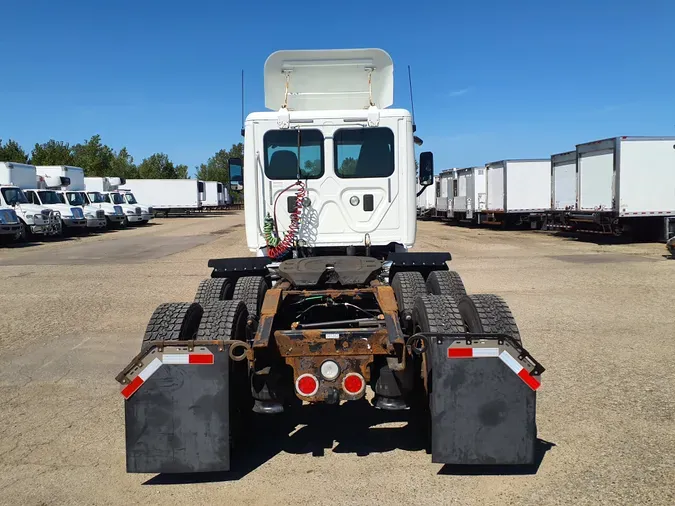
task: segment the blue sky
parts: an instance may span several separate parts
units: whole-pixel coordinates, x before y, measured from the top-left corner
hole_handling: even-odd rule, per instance
[[[137,161],[155,152],[166,152],[174,162],[187,164],[191,170],[221,148],[240,141],[240,71],[246,70],[246,112],[264,109],[262,78],[265,58],[277,49],[381,47],[393,56],[395,68],[395,106],[409,107],[406,66],[412,65],[417,132],[425,141],[423,148],[434,151],[437,169],[475,165],[506,158],[548,157],[553,153],[574,149],[574,144],[617,135],[675,135],[675,3],[671,0],[514,1],[492,0],[417,2],[380,1],[211,2],[139,1],[96,2],[0,0],[3,21],[0,33],[3,75],[0,81],[0,139],[16,138],[26,149],[52,138],[76,144],[97,132],[115,150],[125,145]]]

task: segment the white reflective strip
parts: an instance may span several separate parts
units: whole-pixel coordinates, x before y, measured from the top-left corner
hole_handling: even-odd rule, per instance
[[[165,364],[173,364],[180,365],[189,364],[189,354],[172,354],[164,353],[162,361]]]
[[[473,348],[472,355],[474,358],[483,357],[499,357],[499,348]]]
[[[506,351],[502,351],[499,357],[505,364],[517,374],[524,368]]]
[[[148,365],[145,369],[142,370],[138,375],[143,381],[147,381],[148,378],[161,367],[162,361],[158,358],[154,358]]]

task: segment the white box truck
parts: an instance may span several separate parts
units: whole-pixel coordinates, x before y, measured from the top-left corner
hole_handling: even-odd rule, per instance
[[[18,240],[23,240],[31,234],[50,236],[60,235],[62,231],[59,213],[41,205],[32,203],[27,197],[23,190],[35,187],[36,183],[36,169],[33,165],[10,162],[0,162],[0,206],[11,207],[15,212],[20,221],[19,231],[16,236]]]
[[[205,192],[204,183],[194,179],[127,179],[123,186],[135,195],[137,200],[151,206],[156,213],[161,212],[168,216],[169,212],[187,212],[200,210],[203,206],[201,197]]]
[[[68,178],[58,176],[54,177],[44,177],[36,174],[36,182],[33,187],[24,191],[27,197],[31,203],[44,206],[58,212],[60,216],[62,230],[74,233],[79,231],[86,230],[87,224],[83,209],[77,206],[73,206],[66,203],[65,197],[56,192],[55,188],[67,187],[69,183]]]
[[[487,203],[485,211],[481,212],[478,221],[485,224],[496,224],[504,226],[529,224],[530,228],[536,228],[544,221],[546,213],[550,208],[551,182],[551,172],[550,159],[515,159],[498,161],[486,164],[486,173]]]
[[[594,232],[619,236],[626,234],[648,238],[667,240],[675,225],[675,137],[634,137],[622,136],[577,145],[576,151],[578,174],[576,183],[578,196],[574,211],[568,212],[568,219],[574,230]]]
[[[82,207],[87,228],[100,229],[106,228],[108,222],[106,219],[106,210],[100,208],[91,204],[89,200],[82,195],[85,189],[84,180],[84,170],[79,167],[61,165],[59,166],[36,166],[38,176],[42,176],[47,184],[50,189],[54,189],[61,197],[62,202],[71,206]],[[107,211],[114,214],[114,209]]]
[[[453,218],[460,221],[470,222],[477,221],[478,217],[478,213],[485,211],[487,206],[486,173],[486,169],[484,165],[479,167],[473,167],[456,169],[455,176],[452,181],[449,217]]]
[[[131,223],[140,223],[144,222],[141,206],[129,204],[126,200],[123,194],[119,192],[119,187],[127,182],[124,178],[112,177],[85,177],[84,180],[87,193],[90,198],[96,198],[97,194],[101,196],[105,202],[114,206],[119,206],[123,211],[123,227]]]

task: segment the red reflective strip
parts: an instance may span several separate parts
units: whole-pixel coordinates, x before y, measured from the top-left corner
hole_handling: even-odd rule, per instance
[[[448,348],[448,358],[473,358],[473,348]]]
[[[121,392],[125,399],[127,399],[137,391],[144,382],[140,376],[136,376]]]
[[[533,390],[537,390],[541,385],[539,381],[538,381],[532,376],[523,368],[518,374],[519,377]]]
[[[214,364],[214,356],[211,354],[189,354],[189,364]]]

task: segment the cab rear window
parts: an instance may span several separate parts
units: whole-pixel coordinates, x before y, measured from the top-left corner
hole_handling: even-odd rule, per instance
[[[324,174],[324,138],[321,130],[311,129],[302,130],[270,130],[265,133],[263,139],[265,155],[264,164],[265,173],[268,178],[274,180],[288,180],[305,179],[318,179]]]
[[[334,147],[335,173],[342,178],[385,178],[391,176],[394,172],[394,135],[391,129],[384,127],[376,127],[374,128],[342,129],[337,130],[334,135]]]

